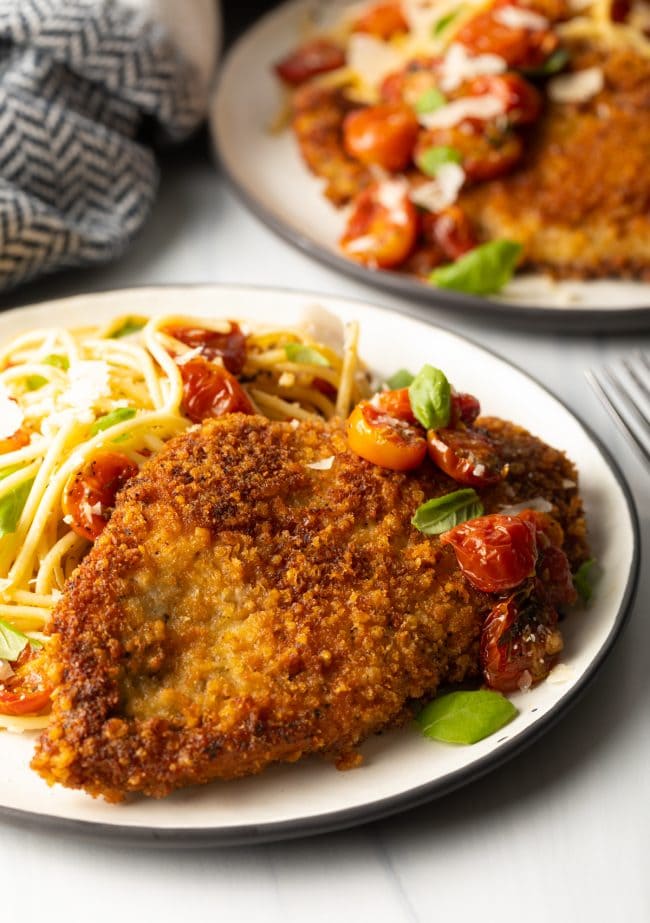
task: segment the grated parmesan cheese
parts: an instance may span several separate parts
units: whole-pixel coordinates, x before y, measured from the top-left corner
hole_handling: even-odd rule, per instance
[[[509,5],[497,9],[493,14],[492,18],[496,21],[508,28],[515,29],[527,29],[533,31],[540,31],[549,27],[549,20],[543,16],[531,10]]]
[[[70,367],[69,374],[69,386],[67,390],[62,396],[62,400],[65,405],[76,410],[87,410],[95,406],[101,398],[110,396],[109,367],[106,362],[99,360],[81,360]]]
[[[412,190],[410,196],[412,202],[417,205],[435,213],[454,203],[457,199],[465,180],[465,172],[459,164],[453,163],[445,163],[440,166],[434,179],[430,182],[425,183]]]
[[[496,74],[503,73],[507,68],[507,63],[505,59],[497,55],[487,54],[472,56],[462,44],[452,43],[440,66],[440,87],[444,93],[457,89],[463,82],[485,74]]]
[[[21,427],[24,421],[24,414],[22,409],[14,399],[10,395],[4,385],[0,384],[0,439],[8,438],[14,435]]]
[[[433,112],[420,115],[419,120],[423,126],[430,129],[451,127],[462,122],[467,119],[473,118],[488,120],[503,114],[505,110],[503,101],[493,95],[485,95],[473,97],[469,96],[458,99],[440,108]]]
[[[548,96],[554,101],[560,103],[577,103],[586,102],[601,91],[604,86],[604,75],[601,67],[594,67],[558,76],[548,82]]]

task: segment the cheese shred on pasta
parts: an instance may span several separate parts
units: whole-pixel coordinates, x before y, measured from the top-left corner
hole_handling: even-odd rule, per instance
[[[44,632],[66,581],[90,547],[90,542],[76,532],[62,505],[66,486],[99,450],[114,450],[138,466],[159,452],[168,440],[194,425],[183,412],[183,384],[178,361],[197,352],[164,331],[176,327],[206,328],[228,334],[231,322],[184,316],[162,316],[151,319],[119,316],[107,326],[81,329],[50,328],[30,330],[0,349],[0,621],[33,639],[48,642]],[[258,412],[274,420],[346,417],[353,404],[369,393],[369,378],[357,357],[358,325],[349,323],[336,349],[298,329],[245,329],[245,365],[238,379]],[[45,726],[48,716],[13,717],[2,715],[0,699],[0,728],[16,730]],[[14,432],[6,432],[17,421],[20,427]]]

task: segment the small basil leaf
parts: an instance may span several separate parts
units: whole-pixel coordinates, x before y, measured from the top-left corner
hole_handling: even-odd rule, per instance
[[[421,94],[415,103],[414,108],[416,113],[421,115],[433,112],[441,108],[446,104],[447,100],[443,93],[435,87],[431,87]]]
[[[583,603],[588,603],[593,595],[593,584],[596,574],[594,570],[596,563],[595,559],[589,559],[581,564],[576,572],[573,576],[573,583],[576,590]]]
[[[442,371],[429,365],[425,365],[417,375],[409,387],[409,396],[412,409],[416,418],[425,429],[437,429],[446,426],[449,422],[451,410],[451,390],[448,380]]]
[[[126,321],[109,336],[114,339],[125,337],[140,331],[145,327],[147,322],[146,319],[139,317],[130,317],[125,320]]]
[[[29,375],[25,380],[26,386],[29,391],[34,391],[38,390],[47,384],[47,379],[40,375]]]
[[[395,390],[407,387],[411,384],[415,376],[406,369],[400,369],[384,382],[389,390]]]
[[[24,648],[30,643],[30,639],[25,635],[14,628],[5,621],[0,620],[0,659],[13,662],[17,660]]]
[[[69,370],[69,361],[68,356],[52,354],[43,359],[43,363],[60,369],[64,371]]]
[[[420,532],[429,535],[436,535],[445,532],[466,521],[483,515],[484,511],[483,504],[473,488],[464,488],[430,500],[421,505],[416,511],[411,522]]]
[[[418,157],[416,162],[419,169],[428,176],[435,177],[442,166],[449,163],[460,163],[462,158],[460,152],[456,149],[452,147],[442,146],[434,146],[423,151]]]
[[[0,499],[0,538],[8,534],[14,533],[26,502],[33,483],[33,478],[21,484]]]
[[[517,716],[518,711],[511,701],[498,692],[487,690],[453,692],[435,699],[420,712],[417,720],[424,735],[432,739],[455,744],[473,744],[494,733]]]
[[[97,419],[90,429],[91,435],[95,435],[99,432],[107,429],[116,424],[133,418],[136,414],[136,409],[129,407],[120,407]]]
[[[440,35],[451,23],[459,14],[460,10],[454,10],[438,19],[434,25],[432,31],[434,36]]]
[[[568,63],[570,56],[568,52],[565,48],[557,48],[546,60],[542,65],[532,68],[522,68],[521,71],[525,76],[533,78],[549,76],[560,72]]]
[[[428,279],[437,286],[478,295],[484,295],[498,292],[505,286],[512,276],[522,249],[521,244],[501,238],[482,245],[470,251],[455,262],[434,270]]]
[[[320,352],[313,348],[297,343],[285,344],[285,353],[288,359],[293,362],[312,365],[329,366],[329,362]]]

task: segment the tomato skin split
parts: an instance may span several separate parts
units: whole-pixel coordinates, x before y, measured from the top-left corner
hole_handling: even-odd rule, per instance
[[[428,431],[427,438],[429,455],[435,464],[458,483],[476,487],[488,486],[497,483],[502,477],[503,466],[492,441],[486,436],[470,427],[456,428],[449,427]],[[454,407],[452,398],[452,414]]]
[[[345,63],[345,55],[342,49],[336,44],[326,38],[316,38],[296,48],[275,65],[275,71],[282,81],[290,86],[296,87],[317,75],[341,68]]]
[[[117,493],[127,482],[138,473],[138,466],[121,453],[106,449],[100,449],[86,462],[82,468],[70,477],[64,488],[62,504],[65,517],[70,519],[70,526],[75,533],[92,542],[96,540],[106,526],[114,507]]]
[[[400,104],[382,104],[355,110],[346,116],[343,125],[343,136],[344,146],[348,154],[362,163],[379,165],[389,172],[398,172],[406,168],[410,162],[419,131],[417,118],[410,107]]]
[[[237,323],[229,320],[230,328],[229,332],[222,332],[200,327],[171,326],[162,328],[163,332],[176,339],[193,349],[200,349],[200,354],[209,361],[221,360],[226,369],[234,375],[239,375],[244,367],[246,356],[246,337]]]
[[[499,593],[516,588],[534,574],[538,556],[534,527],[515,516],[492,514],[462,523],[441,536],[441,543],[452,545],[463,574],[475,588],[487,593]]]
[[[179,368],[183,383],[183,397],[181,407],[183,411],[192,422],[199,423],[207,419],[237,412],[252,414],[256,411],[246,393],[237,380],[227,369],[208,361],[201,356],[196,356],[186,362],[180,362]]]
[[[376,183],[366,188],[355,198],[346,229],[340,241],[341,248],[348,257],[372,268],[388,269],[401,265],[407,258],[413,249],[417,236],[417,213],[415,207],[408,197],[406,188],[400,200],[390,210],[381,202],[380,184]]]
[[[378,466],[397,471],[407,471],[418,467],[423,461],[426,455],[426,441],[421,429],[386,413],[380,408],[376,407],[369,401],[363,401],[355,407],[347,421],[347,432],[349,446],[354,453]]]
[[[37,715],[43,712],[48,708],[53,688],[49,683],[44,680],[38,662],[33,662],[41,655],[36,655],[32,647],[28,645],[21,653],[17,661],[11,664],[14,671],[12,676],[0,683],[0,714],[11,716]]]

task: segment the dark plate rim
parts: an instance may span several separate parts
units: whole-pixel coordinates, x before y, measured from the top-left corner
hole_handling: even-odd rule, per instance
[[[296,820],[230,827],[226,830],[213,828],[171,827],[167,828],[121,825],[59,817],[0,805],[0,817],[24,827],[51,829],[109,843],[189,848],[254,845],[332,832],[382,819],[411,809],[445,795],[484,776],[513,758],[541,737],[580,700],[606,660],[629,620],[638,584],[640,564],[640,526],[635,502],[626,477],[609,451],[587,423],[561,399],[535,377],[514,362],[468,337],[442,325],[420,318],[413,318],[434,329],[437,327],[506,364],[526,377],[565,409],[601,454],[623,495],[632,528],[633,553],[622,599],[610,630],[593,661],[573,688],[546,713],[514,740],[506,741],[497,749],[472,763],[439,779],[369,804]],[[358,298],[275,286],[219,283],[171,283],[159,285],[143,285],[85,293],[11,309],[7,313],[20,312],[25,307],[34,308],[87,297],[98,297],[138,290],[213,289],[283,293],[313,301],[337,300],[375,309],[391,314],[400,314],[396,310]]]
[[[301,5],[305,0],[287,0],[258,19],[231,45],[222,62],[210,104],[208,120],[215,155],[228,182],[245,206],[272,231],[314,259],[365,284],[381,290],[387,290],[446,311],[456,310],[471,316],[483,315],[500,322],[515,323],[537,329],[560,328],[575,332],[598,331],[620,332],[650,327],[650,305],[625,307],[613,309],[605,305],[589,309],[563,308],[557,309],[517,302],[504,302],[445,289],[429,287],[406,276],[382,270],[368,269],[331,251],[283,220],[257,198],[252,190],[237,178],[234,166],[229,162],[224,153],[218,116],[223,89],[229,68],[243,46],[255,31],[276,17],[282,16],[289,7]]]

